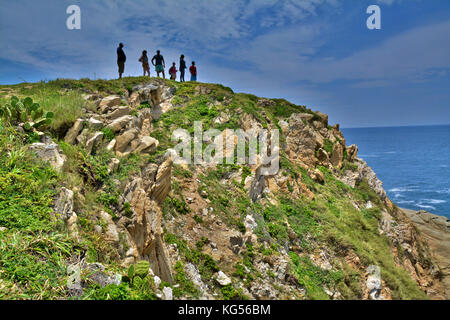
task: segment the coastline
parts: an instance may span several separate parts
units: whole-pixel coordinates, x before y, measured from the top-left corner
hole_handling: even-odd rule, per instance
[[[418,229],[424,240],[428,245],[432,254],[433,261],[438,267],[442,275],[442,281],[445,291],[445,297],[450,300],[450,220],[446,217],[433,214],[422,210],[418,211],[414,210],[400,208],[405,215],[410,219],[414,226]]]

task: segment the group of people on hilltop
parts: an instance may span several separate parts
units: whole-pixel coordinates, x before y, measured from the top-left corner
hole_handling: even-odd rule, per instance
[[[163,77],[165,80],[165,63],[164,58],[161,54],[159,49],[150,61],[155,68],[156,73],[158,78],[160,77],[161,72]],[[121,79],[125,68],[126,56],[123,50],[124,45],[120,42],[117,52],[117,62],[119,70],[119,79]],[[147,51],[145,49],[138,61],[142,63],[143,70],[144,76],[150,76],[150,70],[149,59],[147,55]],[[185,70],[187,69],[183,53],[180,57],[179,67],[180,77],[180,82],[185,82]],[[192,61],[192,64],[189,69],[191,76],[191,81],[197,81],[197,69],[194,61]],[[170,69],[169,68],[170,80],[176,80],[176,76],[178,71],[176,67],[176,63],[174,61]]]

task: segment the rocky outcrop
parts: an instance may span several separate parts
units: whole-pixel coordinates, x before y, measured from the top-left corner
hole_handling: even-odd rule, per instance
[[[419,231],[422,237],[428,245],[431,250],[432,259],[436,264],[439,269],[440,276],[445,292],[445,299],[450,299],[450,220],[445,217],[439,216],[423,211],[417,211],[402,209],[403,212],[407,215],[414,225]]]
[[[153,271],[163,280],[169,282],[173,281],[171,269],[163,239],[162,220],[161,206],[170,189],[171,166],[173,161],[169,158],[159,166],[151,165],[143,170],[140,176],[134,179],[128,183],[123,194],[120,199],[120,206],[124,208],[128,206],[131,213],[131,217],[122,216],[117,224],[120,229],[127,234],[127,241],[130,248],[126,254],[124,263],[128,265],[139,260],[145,260],[149,261]]]

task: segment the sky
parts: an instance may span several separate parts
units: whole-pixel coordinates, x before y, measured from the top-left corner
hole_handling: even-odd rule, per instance
[[[363,127],[450,124],[450,1],[443,0],[80,0],[0,0],[0,84],[8,84],[65,78],[117,78],[116,49],[119,42],[124,42],[127,56],[125,76],[142,75],[142,68],[138,60],[144,48],[152,55],[159,48],[167,63],[178,62],[181,53],[185,54],[188,64],[195,59],[198,69],[198,81],[220,83],[234,90],[271,98],[284,98],[294,103],[327,113],[332,124],[338,123],[343,127]],[[81,8],[81,30],[70,30],[66,27],[67,7],[74,4]],[[366,12],[368,5],[378,5],[381,10],[381,30],[369,30],[365,22],[369,16]]]

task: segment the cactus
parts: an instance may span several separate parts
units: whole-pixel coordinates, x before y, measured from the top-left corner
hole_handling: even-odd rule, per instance
[[[135,264],[135,275],[138,276],[142,278],[144,278],[148,275],[149,271],[150,265],[148,261],[142,260]]]
[[[34,129],[38,129],[44,126],[52,124],[51,123],[54,115],[53,112],[45,112],[41,109],[39,104],[33,102],[32,98],[28,97],[21,100],[15,96],[13,96],[9,103],[0,106],[0,117],[7,123],[12,125],[16,125],[23,122],[23,127],[25,131],[31,131]]]

